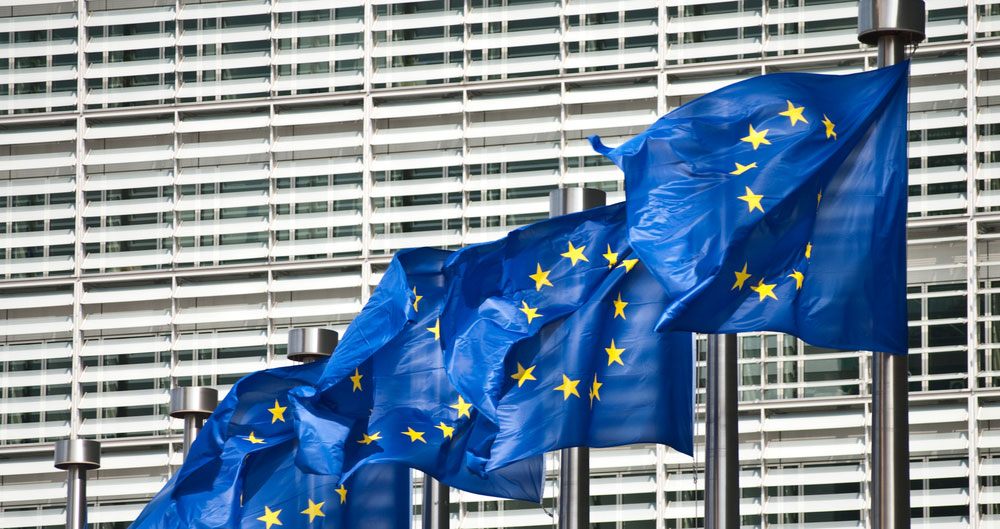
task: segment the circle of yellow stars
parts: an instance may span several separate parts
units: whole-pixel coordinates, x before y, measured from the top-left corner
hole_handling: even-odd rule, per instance
[[[805,110],[804,106],[796,106],[791,100],[786,100],[787,109],[777,114],[789,118],[791,127],[795,127],[800,121],[808,126],[809,122],[803,114]],[[748,135],[740,139],[744,142],[750,143],[754,152],[762,145],[772,145],[766,137],[770,129],[757,130],[750,123]],[[758,295],[758,302],[764,302],[767,298],[778,300],[777,296],[773,291],[778,283],[766,283],[764,278],[759,278],[757,285],[749,284],[749,289]],[[737,198],[747,203],[749,213],[756,211],[765,212],[762,202],[764,195],[753,192],[749,186],[744,185],[745,193]],[[748,271],[748,263],[745,262],[741,270],[733,270],[735,279],[731,289],[742,291],[745,284],[752,276]],[[835,125],[825,113],[822,120],[826,139],[837,140]],[[796,269],[792,269],[791,273],[785,277],[795,281],[795,290],[801,290],[805,277],[804,273]],[[758,167],[756,161],[745,165],[735,161],[736,169],[729,173],[733,175],[740,175]],[[804,257],[811,260],[812,246],[811,242],[807,242],[804,252]],[[817,209],[822,199],[822,189],[817,194]]]

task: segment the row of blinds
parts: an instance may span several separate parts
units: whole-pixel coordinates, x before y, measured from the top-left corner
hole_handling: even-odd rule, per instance
[[[866,419],[863,406],[848,412],[804,411],[776,414],[764,412],[742,413],[740,423],[741,440],[763,435],[766,443],[781,446],[783,436],[808,435],[809,450],[774,449],[769,455],[741,444],[741,512],[745,525],[761,527],[761,517],[779,524],[796,516],[817,520],[832,516],[855,524],[869,507],[864,484],[870,478],[863,438]],[[978,488],[979,507],[971,505],[973,512],[994,513],[1000,498],[991,482],[1000,472],[1000,462],[991,455],[1000,445],[1000,436],[991,435],[990,424],[1000,418],[1000,405],[982,400],[977,407],[979,442],[975,452],[976,464],[970,465],[967,427],[968,413],[964,401],[953,401],[944,405],[914,406],[911,412],[911,504],[916,522],[937,527],[969,527],[970,485]],[[672,521],[692,520],[703,517],[703,501],[693,499],[704,480],[703,467],[694,461],[704,461],[703,429],[697,432],[697,452],[694,460],[667,449],[641,445],[591,451],[591,493],[603,507],[596,517],[609,520],[654,520],[659,514],[655,494],[667,496],[660,516]],[[104,451],[102,470],[92,473],[88,496],[99,503],[91,518],[103,518],[104,507],[123,518],[108,517],[107,521],[130,521],[142,504],[133,500],[153,494],[165,481],[134,476],[180,462],[180,457],[165,445],[143,450],[117,448],[112,440]],[[65,497],[64,484],[57,479],[59,472],[38,472],[52,460],[39,453],[39,457],[0,460],[0,490],[9,506],[30,502],[41,503],[42,509],[4,513],[4,523],[15,518],[19,523],[3,527],[21,527],[61,512],[53,506]],[[552,522],[542,509],[510,502],[483,513],[471,508],[464,523],[471,527],[487,528],[510,525],[547,526]],[[470,504],[504,501],[452,491],[452,501]],[[134,511],[120,508],[131,499]],[[664,465],[664,472],[657,478],[656,465]],[[548,487],[546,497],[555,497],[555,488]],[[558,463],[550,456],[549,469]]]
[[[80,21],[75,4],[55,2],[15,12],[0,23],[18,36],[0,51],[0,61],[11,61],[10,67],[0,71],[0,86],[7,86],[7,95],[0,95],[0,112],[34,112],[76,108],[115,108],[123,105],[207,101],[229,98],[356,90],[368,83],[374,88],[500,79],[619,69],[658,67],[833,50],[857,51],[856,2],[815,3],[803,0],[772,7],[771,3],[639,1],[500,2],[447,2],[295,2],[221,2],[157,6],[155,2],[133,2],[128,9],[90,9]],[[998,24],[991,10],[977,10],[981,20],[970,26],[965,9],[968,0],[940,0],[931,7],[927,32],[932,41],[964,39],[972,32],[990,35]],[[79,49],[77,27],[82,25],[88,41]],[[84,76],[87,93],[77,94],[76,78]],[[365,79],[365,60],[372,61],[371,79]],[[87,64],[77,64],[79,54]]]
[[[740,75],[759,75],[761,68],[740,68],[670,74],[659,79],[639,74],[618,79],[554,83],[539,82],[520,88],[445,90],[443,94],[373,98],[368,139],[362,100],[337,100],[324,103],[245,106],[223,113],[213,110],[84,118],[80,139],[74,122],[39,123],[0,130],[0,168],[11,176],[0,188],[8,204],[0,213],[7,235],[0,239],[0,271],[8,278],[27,273],[64,274],[74,270],[75,241],[83,241],[82,269],[90,273],[138,267],[205,266],[250,259],[258,262],[362,254],[366,231],[371,233],[370,251],[387,252],[413,245],[452,246],[489,240],[518,225],[546,216],[548,190],[560,185],[587,185],[611,191],[611,201],[621,200],[621,173],[594,154],[585,137],[596,133],[615,145],[651,124],[665,108],[673,108]],[[973,60],[980,93],[991,82],[993,59],[986,50],[961,50],[918,54],[914,63],[910,106],[911,216],[933,216],[994,208],[994,154],[992,96],[978,95],[974,112],[969,109],[966,68]],[[864,70],[861,60],[804,65],[826,73],[850,73]],[[976,134],[968,136],[970,111],[975,115]],[[365,219],[365,201],[371,201],[371,215]],[[76,194],[83,192],[86,201],[77,204]],[[977,185],[967,185],[971,172]],[[77,233],[77,217],[85,232]]]

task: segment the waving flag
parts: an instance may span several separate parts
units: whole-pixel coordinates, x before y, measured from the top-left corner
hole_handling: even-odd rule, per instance
[[[630,245],[664,287],[671,301],[660,320],[660,327],[697,332],[726,333],[767,330],[791,333],[816,346],[907,353],[905,293],[905,221],[907,208],[906,103],[908,62],[896,66],[848,76],[781,73],[745,80],[697,99],[669,113],[633,139],[611,150],[592,137],[593,146],[625,171]]]

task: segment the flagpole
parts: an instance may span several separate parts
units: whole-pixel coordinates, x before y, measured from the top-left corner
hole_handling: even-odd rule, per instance
[[[423,529],[446,529],[450,527],[450,488],[429,475],[425,473],[424,475],[421,516]]]
[[[708,335],[707,360],[706,417],[705,520],[705,529],[727,529],[740,527],[739,501],[740,495],[739,481],[737,372],[738,368],[738,343],[736,334]]]
[[[910,527],[909,451],[908,444],[908,377],[906,356],[877,352],[873,353],[871,485],[871,529],[905,529]],[[864,43],[878,46],[878,68],[899,64],[905,59],[905,45],[915,45],[923,40],[925,35],[925,8],[923,0],[862,0],[859,6],[859,40]]]
[[[204,387],[181,387],[170,390],[170,417],[183,419],[184,423],[183,453],[186,458],[194,441],[202,427],[204,420],[216,409],[218,402],[218,391],[212,388]]]
[[[560,451],[560,487],[558,501],[558,529],[590,529],[589,512],[589,449],[585,447],[573,447]],[[548,214],[550,218],[606,205],[606,192],[597,189],[578,187],[557,189],[550,192],[549,197],[550,210]]]
[[[58,441],[55,445],[54,464],[56,468],[66,470],[68,475],[67,484],[66,529],[87,529],[87,510],[86,491],[87,471],[100,468],[101,445],[99,441],[75,438]]]

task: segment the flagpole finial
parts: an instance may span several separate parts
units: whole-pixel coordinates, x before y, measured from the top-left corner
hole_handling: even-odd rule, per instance
[[[287,355],[290,360],[305,363],[310,362],[331,356],[339,341],[339,335],[336,330],[316,327],[300,328],[291,329],[288,334],[288,344]]]
[[[892,35],[902,39],[904,44],[912,45],[923,41],[925,37],[925,24],[926,14],[924,0],[861,0],[859,7],[859,27],[858,40],[863,43],[871,45],[877,45],[880,38]]]

